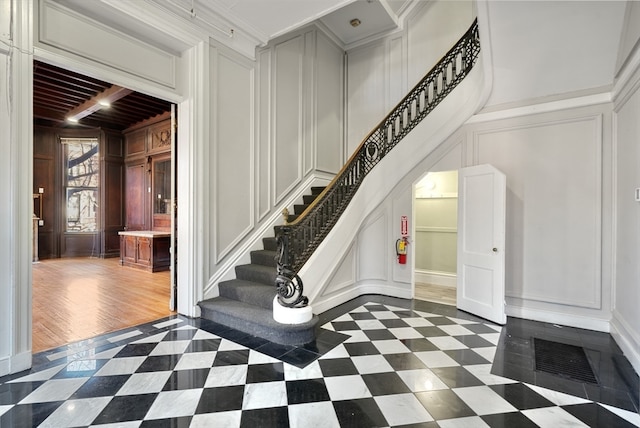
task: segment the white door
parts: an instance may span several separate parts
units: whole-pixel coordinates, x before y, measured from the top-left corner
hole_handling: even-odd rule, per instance
[[[489,164],[459,169],[458,184],[458,221],[457,304],[458,308],[499,324],[506,324],[506,318],[504,305],[505,293],[505,228],[506,206],[506,176]]]

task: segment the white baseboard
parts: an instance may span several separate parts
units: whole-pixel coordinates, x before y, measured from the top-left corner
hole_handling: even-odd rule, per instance
[[[532,320],[585,329],[609,333],[610,329],[610,324],[608,320],[600,319],[595,319],[591,317],[562,313],[530,308],[524,308],[519,306],[515,306],[507,304],[505,310],[506,314],[513,317]]]
[[[424,283],[431,284],[448,287],[455,288],[457,287],[457,275],[453,273],[431,271],[421,270],[416,269],[415,274],[415,283]]]
[[[629,361],[636,372],[636,373],[640,375],[640,338],[635,337],[630,327],[620,315],[614,309],[611,324],[611,334],[618,345],[622,350],[625,356]]]
[[[30,351],[4,358],[0,360],[0,377],[10,374],[17,373],[24,370],[31,368],[32,362],[32,355]]]

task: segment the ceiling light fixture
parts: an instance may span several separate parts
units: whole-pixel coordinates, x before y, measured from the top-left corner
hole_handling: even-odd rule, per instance
[[[350,25],[355,28],[359,26],[361,23],[361,21],[357,18],[355,18],[350,21]]]
[[[77,123],[81,119],[103,108],[109,107],[112,103],[130,94],[132,90],[115,85],[113,85],[75,108],[67,113],[66,120],[72,123]]]
[[[108,108],[112,105],[111,104],[108,100],[104,99],[102,99],[98,101],[98,104],[104,108]]]

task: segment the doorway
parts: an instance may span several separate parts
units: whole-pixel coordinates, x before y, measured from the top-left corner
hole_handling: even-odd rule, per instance
[[[457,262],[457,217],[458,195],[458,171],[429,172],[421,178],[415,186],[414,193],[415,233],[415,279],[414,298],[455,306],[456,302]]]
[[[172,103],[38,61],[34,61],[33,121],[34,125],[34,202],[37,194],[38,219],[33,236],[38,239],[39,254],[34,254],[33,276],[32,319],[33,353],[164,317],[173,313],[170,307],[170,297],[173,284],[171,271],[149,272],[120,265],[120,237],[118,232],[127,229],[125,204],[128,199],[125,172],[127,162],[138,157],[148,160],[157,157],[169,158],[173,167],[173,148]],[[76,230],[80,220],[85,223],[78,197],[69,202],[68,168],[77,167],[81,162],[66,162],[63,139],[89,136],[98,140],[99,164],[92,164],[93,171],[99,171],[99,178],[90,191],[94,198],[87,198],[89,217],[97,223],[93,229]],[[149,216],[148,230],[159,224],[173,237],[172,204],[175,188],[172,184],[170,191],[163,193],[164,212],[152,209],[151,194],[142,190],[149,201],[139,208]],[[127,142],[127,134],[145,128],[146,122],[158,132],[149,132],[142,151],[136,151],[138,147]],[[57,339],[48,342],[35,339],[38,335]],[[67,231],[70,217],[75,227]],[[80,177],[82,170],[69,173]],[[163,128],[160,124],[163,120],[168,124]],[[152,178],[150,168],[148,172],[150,182]],[[81,153],[78,160],[87,157]]]

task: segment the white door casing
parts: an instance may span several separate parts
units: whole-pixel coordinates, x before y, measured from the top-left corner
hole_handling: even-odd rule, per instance
[[[505,232],[506,210],[506,176],[494,167],[488,164],[459,169],[458,186],[458,245],[457,276],[457,308],[499,324],[506,324],[505,303]]]

